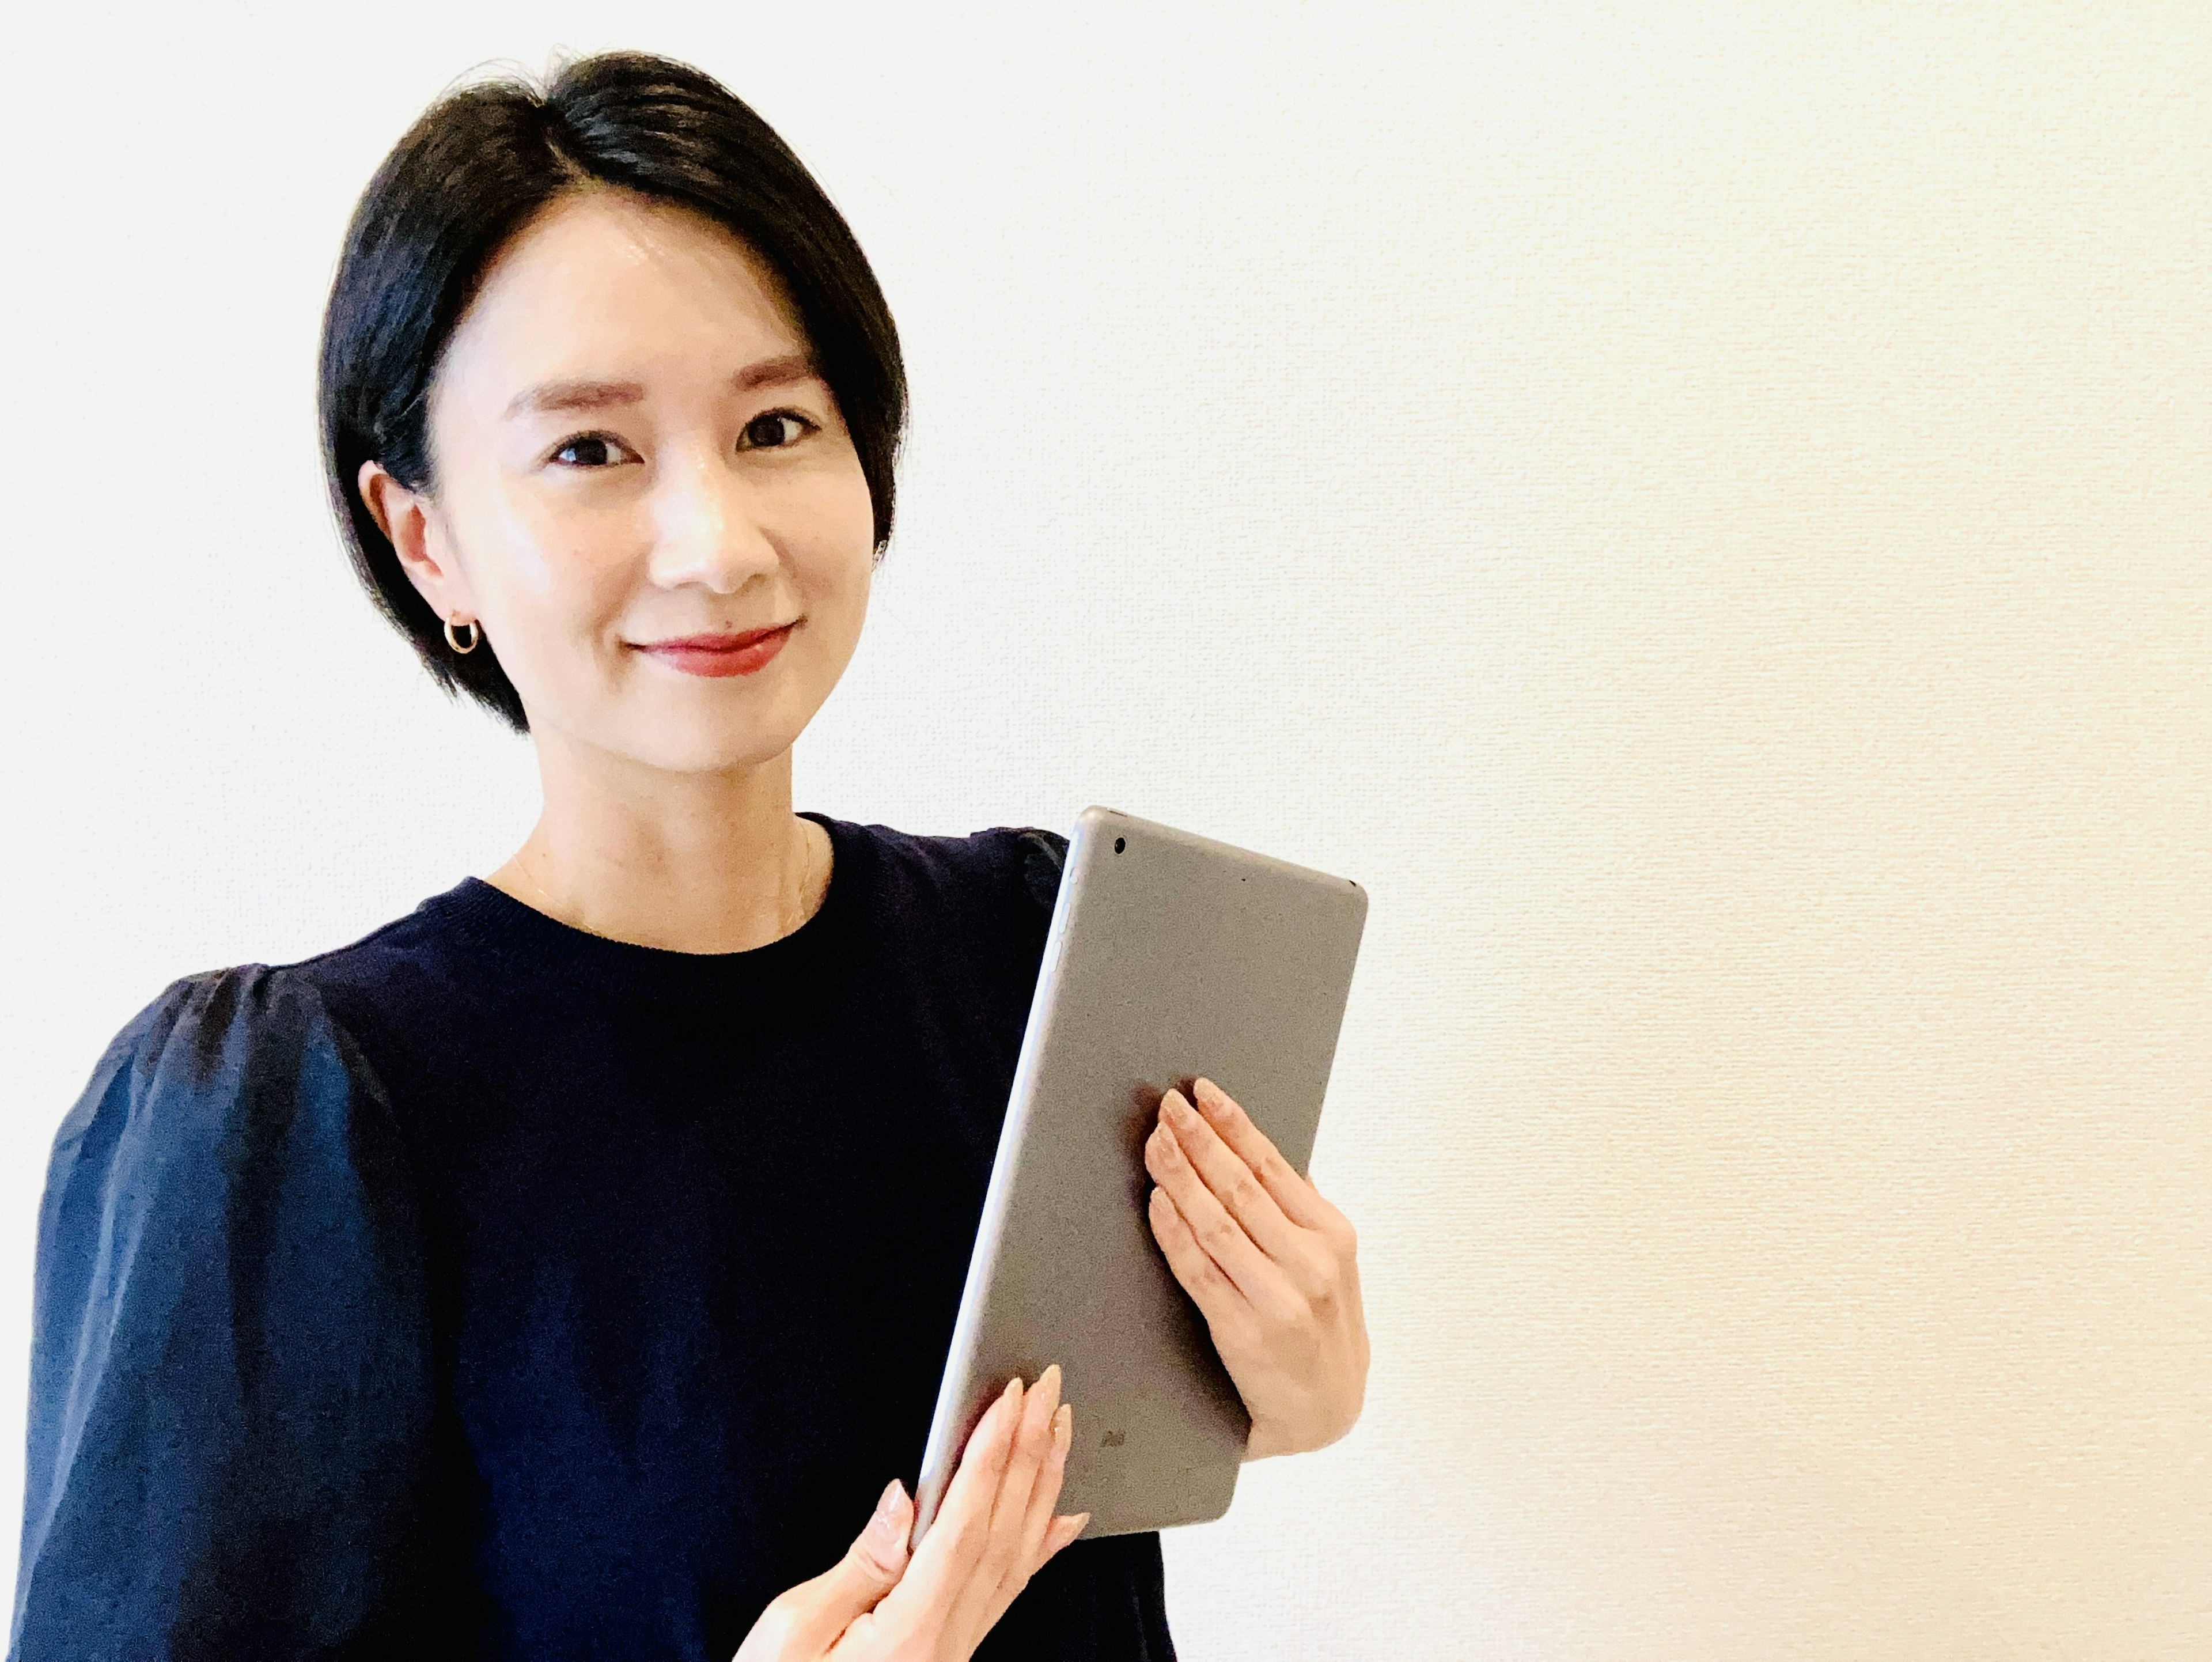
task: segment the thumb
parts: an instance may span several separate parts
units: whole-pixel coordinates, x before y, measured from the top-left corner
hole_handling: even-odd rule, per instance
[[[866,1526],[831,1574],[843,1575],[857,1597],[865,1598],[861,1609],[870,1608],[902,1577],[908,1558],[908,1538],[913,1521],[913,1506],[900,1481],[896,1476],[885,1488]]]
[[[884,1493],[867,1525],[837,1563],[821,1574],[794,1587],[779,1598],[787,1621],[782,1635],[788,1653],[811,1657],[827,1651],[857,1618],[873,1609],[904,1574],[913,1515],[912,1503],[896,1477]]]

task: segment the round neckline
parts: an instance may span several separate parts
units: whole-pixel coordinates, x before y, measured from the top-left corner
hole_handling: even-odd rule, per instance
[[[866,880],[855,827],[820,813],[801,810],[798,816],[821,825],[831,841],[831,868],[820,906],[792,933],[754,947],[732,952],[699,953],[623,941],[584,929],[549,915],[471,874],[453,889],[422,904],[516,968],[603,993],[665,998],[725,998],[732,995],[788,989],[834,967],[841,960]]]

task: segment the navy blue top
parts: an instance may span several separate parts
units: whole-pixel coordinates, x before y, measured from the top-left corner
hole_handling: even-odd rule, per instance
[[[794,934],[750,952],[695,955],[613,941],[560,923],[472,876],[351,945],[289,965],[244,965],[177,980],[118,1034],[57,1137],[40,1222],[24,1530],[11,1655],[44,1659],[661,1658],[726,1662],[767,1601],[842,1555],[892,1476],[914,1487],[1037,973],[1065,841],[1018,827],[936,838],[811,815],[831,834],[834,865],[823,904]],[[1157,1533],[1074,1543],[1034,1578],[978,1652],[979,1659],[1165,1662],[1171,1658]]]

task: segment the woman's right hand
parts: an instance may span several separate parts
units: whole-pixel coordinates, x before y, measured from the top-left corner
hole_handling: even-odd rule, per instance
[[[968,1440],[939,1513],[919,1549],[908,1555],[913,1504],[895,1478],[866,1529],[836,1567],[781,1594],[766,1608],[737,1653],[734,1662],[965,1662],[1033,1574],[1081,1531],[1091,1514],[1054,1516],[1071,1435],[1072,1408],[1060,1403],[1060,1371],[1055,1363],[1025,1391],[1018,1376],[986,1412]]]

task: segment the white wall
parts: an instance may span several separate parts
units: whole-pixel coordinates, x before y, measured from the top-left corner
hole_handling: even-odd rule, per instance
[[[351,585],[319,495],[310,394],[317,314],[352,198],[410,116],[473,63],[628,44],[694,58],[776,122],[855,222],[905,332],[917,410],[898,533],[860,659],[800,749],[799,805],[928,831],[1067,820],[1097,800],[1359,876],[1375,904],[1314,1176],[1361,1223],[1376,1354],[1369,1415],[1335,1450],[1253,1469],[1228,1521],[1169,1537],[1170,1611],[1187,1658],[2185,1658],[2212,1653],[2212,15],[2197,5],[1137,7],[588,5],[43,7],[14,27],[4,335],[6,948],[0,986],[0,1505],[15,1516],[33,1215],[48,1139],[114,1029],[178,973],[336,946],[512,852],[535,811],[526,749],[438,695]]]

